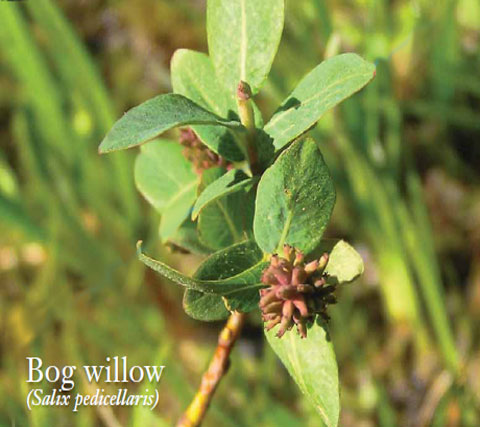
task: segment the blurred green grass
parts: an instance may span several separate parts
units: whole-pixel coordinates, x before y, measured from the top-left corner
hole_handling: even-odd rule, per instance
[[[0,329],[0,425],[170,425],[190,400],[214,346],[219,325],[193,322],[181,312],[180,293],[144,269],[134,257],[135,240],[142,238],[188,273],[199,259],[171,255],[160,246],[157,236],[158,219],[137,194],[132,180],[132,153],[117,153],[107,157],[97,156],[97,145],[120,112],[151,96],[169,90],[168,62],[175,48],[206,50],[204,2],[191,0],[122,2],[29,0],[20,4],[0,2]],[[377,77],[370,86],[323,119],[313,134],[320,141],[340,194],[329,234],[353,241],[365,257],[367,269],[362,280],[342,290],[339,303],[332,312],[332,338],[336,348],[342,384],[342,425],[450,425],[473,426],[480,425],[480,327],[480,7],[476,0],[358,1],[288,0],[285,34],[269,82],[258,102],[267,114],[295,85],[302,75],[326,56],[345,51],[356,51],[377,64]],[[59,408],[26,410],[25,356],[41,354],[46,364],[100,363],[108,355],[126,355],[136,363],[167,365],[159,390],[162,398],[158,409],[82,410],[77,415]],[[320,423],[268,348],[263,346],[259,316],[253,314],[234,356],[231,371],[222,384],[204,425],[316,426]]]

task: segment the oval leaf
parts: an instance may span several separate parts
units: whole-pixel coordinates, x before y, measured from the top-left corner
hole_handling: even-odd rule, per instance
[[[240,80],[248,82],[252,88],[253,92],[256,93],[266,78],[269,72],[280,41],[284,20],[284,0],[208,0],[207,7],[207,27],[209,52],[215,66],[217,75],[221,82],[231,93],[235,93],[238,84]]]
[[[364,266],[363,261],[359,253],[349,244],[343,240],[329,239],[325,239],[320,243],[319,248],[314,251],[320,255],[325,252],[329,253],[329,260],[324,272],[328,275],[328,282],[331,284],[340,285],[352,282],[362,274],[364,270]]]
[[[180,144],[170,141],[162,140],[153,142],[142,147],[141,152],[137,157],[135,164],[135,180],[137,187],[142,194],[162,215],[160,226],[160,234],[164,241],[174,234],[188,215],[196,196],[198,184],[198,178],[191,165],[183,156]]]
[[[220,280],[230,278],[238,275],[250,269],[262,261],[263,257],[263,253],[254,241],[245,241],[217,252],[211,255],[200,265],[195,273],[194,277],[203,280]]]
[[[230,313],[225,306],[224,300],[221,296],[213,294],[208,294],[197,291],[191,289],[187,289],[184,294],[183,301],[183,307],[185,312],[191,317],[196,320],[208,322],[222,320],[228,317]]]
[[[243,287],[225,294],[223,298],[224,305],[231,311],[238,310],[236,311],[246,312],[250,311],[258,305],[259,297],[259,289],[264,286],[261,282],[261,276],[268,263],[264,259],[264,254],[254,241],[246,241],[229,247],[213,254],[204,261],[199,267],[194,276],[205,280],[217,280],[226,283],[232,283],[247,284],[252,285],[248,288]]]
[[[99,147],[99,152],[104,153],[129,148],[146,142],[158,136],[162,133],[176,126],[195,124],[205,124],[220,125],[235,128],[241,128],[240,122],[223,119],[201,107],[189,99],[177,94],[164,94],[151,99],[130,110],[120,119],[116,122]]]
[[[171,77],[173,90],[177,93],[187,97],[203,107],[222,117],[229,117],[233,114],[237,115],[237,108],[234,97],[228,92],[217,81],[213,64],[209,56],[203,53],[185,49],[180,49],[174,52],[171,62]]]
[[[267,253],[273,253],[286,243],[301,250],[307,255],[319,244],[324,230],[329,221],[335,202],[335,190],[328,169],[318,148],[313,140],[308,139],[297,141],[281,154],[274,164],[264,173],[260,181],[257,192],[254,225],[255,238],[259,246]]]
[[[257,308],[260,300],[260,295],[259,291],[263,286],[263,284],[259,283],[258,287],[246,290],[242,290],[237,292],[230,293],[224,297],[224,302],[226,307],[231,311],[236,311],[244,313],[247,313]],[[262,268],[255,269],[257,270],[259,281],[261,277],[263,270],[268,264],[263,264]]]
[[[208,110],[222,117],[236,117],[237,106],[234,98],[217,82],[214,67],[209,57],[205,54],[185,49],[181,49],[176,51],[172,58],[171,65],[171,79],[174,92],[187,97]],[[237,144],[234,133],[224,127],[203,125],[193,125],[193,129],[203,143],[213,151],[231,161],[240,161],[244,159],[243,153]]]
[[[265,126],[265,130],[274,140],[274,145],[277,150],[282,148],[289,142],[296,138],[313,126],[327,110],[331,109],[345,99],[361,89],[375,76],[375,66],[355,54],[347,53],[330,58],[323,62],[306,75]]]
[[[206,187],[201,193],[194,205],[192,213],[192,219],[195,220],[202,209],[211,203],[223,197],[241,190],[254,183],[258,179],[257,177],[249,178],[242,170],[232,169]]]
[[[334,247],[329,257],[329,261],[324,272],[329,275],[329,280],[333,281],[337,284],[342,284],[351,282],[361,275],[364,270],[363,260],[356,250],[350,245],[341,239]]]
[[[216,199],[202,209],[198,217],[198,228],[200,240],[207,246],[215,250],[226,248],[234,244],[248,239],[251,235],[254,205],[253,192],[248,192],[241,190],[235,193],[230,194],[220,199]],[[212,168],[203,172],[200,189],[207,187],[218,179],[223,176],[225,170],[221,168]]]
[[[222,277],[217,280],[206,280],[189,277],[183,274],[164,263],[148,256],[143,253],[141,247],[142,241],[137,242],[137,255],[140,261],[166,278],[177,284],[200,292],[227,296],[238,292],[244,290],[258,289],[263,286],[258,279],[265,266],[266,263],[260,262],[241,272],[230,277]]]
[[[308,334],[306,339],[302,339],[295,329],[286,332],[282,338],[277,338],[275,334],[278,327],[265,333],[268,342],[280,359],[303,393],[312,404],[326,426],[333,427],[338,425],[339,412],[340,408],[339,401],[338,369],[333,346],[329,338],[324,324],[318,321],[308,328]]]
[[[154,206],[157,211],[161,213],[170,206],[180,197],[179,193],[184,192],[190,188],[193,189],[193,198],[190,203],[193,203],[198,182],[198,176],[196,175],[190,162],[185,159],[182,153],[182,146],[177,142],[165,140],[159,140],[147,145],[142,146],[140,154],[136,157],[134,172],[136,186],[140,192],[150,204]]]
[[[221,319],[220,315],[224,315],[228,310],[233,311],[248,312],[257,307],[259,299],[259,290],[262,286],[261,281],[261,275],[267,263],[263,262],[263,253],[254,241],[247,241],[235,245],[213,254],[202,263],[194,275],[196,279],[210,280],[227,279],[240,276],[253,284],[259,283],[257,287],[230,293],[224,297],[205,294],[187,289],[184,296],[184,310],[192,317],[198,320],[209,321]],[[211,313],[207,308],[211,306]]]
[[[202,255],[210,255],[212,252],[212,250],[206,247],[200,242],[198,238],[197,225],[188,217],[182,224],[175,234],[168,239],[168,243],[176,247],[193,254]]]

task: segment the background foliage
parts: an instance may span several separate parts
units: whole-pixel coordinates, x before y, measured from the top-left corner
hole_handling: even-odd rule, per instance
[[[139,196],[133,184],[134,152],[98,157],[96,146],[121,112],[157,94],[170,91],[169,60],[178,47],[206,51],[205,3],[197,0],[117,2],[97,0],[87,2],[32,0],[19,4],[0,2],[0,403],[0,425],[98,425],[169,425],[177,418],[192,396],[213,348],[220,325],[199,323],[187,318],[181,309],[181,290],[164,284],[135,258],[135,241],[141,238],[167,262],[190,274],[200,259],[170,254],[158,240],[159,218]],[[480,421],[480,186],[480,7],[476,0],[409,1],[287,0],[286,29],[267,85],[258,104],[270,114],[305,74],[327,56],[352,50],[377,64],[377,77],[366,89],[323,118],[313,135],[319,141],[337,187],[337,204],[327,234],[353,242],[366,261],[364,278],[342,290],[339,304],[331,310],[331,336],[337,354],[342,394],[341,425],[479,425]],[[41,355],[47,364],[100,363],[107,355],[126,355],[135,363],[168,365],[159,387],[162,399],[156,412],[140,408],[109,411],[84,409],[75,415],[62,408],[25,411],[25,355]],[[234,356],[231,371],[220,388],[205,424],[231,426],[256,425],[275,426],[318,425],[319,420],[264,341],[258,313],[252,313]]]

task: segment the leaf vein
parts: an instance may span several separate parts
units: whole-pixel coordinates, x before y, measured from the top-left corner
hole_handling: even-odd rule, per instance
[[[241,19],[242,23],[241,27],[242,33],[241,38],[240,61],[240,68],[241,66],[240,72],[241,80],[246,81],[246,61],[248,41],[247,36],[247,30],[246,9],[245,0],[241,0],[240,5],[241,3]]]
[[[189,191],[197,184],[196,180],[194,181],[193,181],[188,185],[179,191],[175,196],[171,198],[167,204],[166,203],[165,209],[167,209],[172,206],[175,202],[179,200],[181,196],[182,196]]]

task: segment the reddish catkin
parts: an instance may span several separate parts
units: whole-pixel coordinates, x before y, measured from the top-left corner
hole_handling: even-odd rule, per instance
[[[181,145],[184,147],[183,154],[186,159],[193,164],[196,173],[200,175],[205,170],[214,167],[220,167],[229,168],[230,164],[222,157],[216,154],[205,145],[201,141],[191,128],[185,128],[180,130],[180,136],[179,140]]]
[[[279,255],[272,255],[269,266],[263,271],[262,282],[270,287],[265,288],[260,291],[261,300],[259,304],[266,329],[270,330],[280,323],[276,336],[280,338],[295,325],[302,338],[307,338],[307,324],[312,322],[317,314],[328,320],[328,316],[326,312],[327,306],[336,302],[336,298],[333,294],[336,286],[328,285],[324,271],[329,259],[326,252],[320,258],[306,263],[302,253],[288,245],[284,245],[283,254]]]

